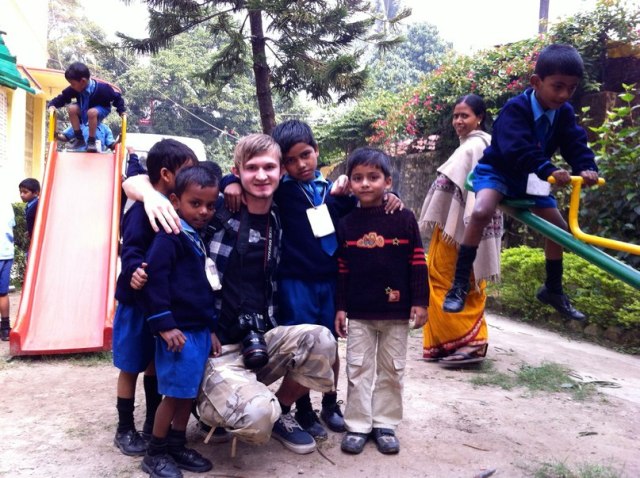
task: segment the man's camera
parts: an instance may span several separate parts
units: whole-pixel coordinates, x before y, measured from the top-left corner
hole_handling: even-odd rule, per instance
[[[263,315],[258,313],[245,313],[238,316],[239,325],[241,330],[246,333],[242,341],[242,353],[244,365],[251,370],[260,368],[267,364],[269,358],[264,334],[266,330],[266,324]]]

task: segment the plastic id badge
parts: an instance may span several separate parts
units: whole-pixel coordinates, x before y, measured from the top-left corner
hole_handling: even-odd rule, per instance
[[[551,190],[551,186],[549,182],[541,180],[536,174],[532,173],[528,175],[526,193],[530,195],[539,196],[549,196]]]
[[[208,281],[213,291],[221,290],[221,283],[216,266],[211,258],[207,257],[205,263],[205,273]]]
[[[326,204],[323,204],[317,207],[306,209],[307,216],[314,235],[317,238],[324,237],[335,232],[334,226]]]

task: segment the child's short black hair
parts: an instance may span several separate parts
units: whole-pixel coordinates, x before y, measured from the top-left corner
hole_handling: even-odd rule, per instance
[[[211,161],[199,161],[199,165],[208,169],[218,180],[219,181],[221,180],[223,175],[221,167],[215,162]]]
[[[40,184],[38,180],[34,178],[26,178],[19,183],[19,189],[21,188],[26,189],[33,193],[38,194],[40,193],[41,189],[41,188]]]
[[[577,77],[582,79],[584,72],[584,66],[583,61],[579,53],[573,46],[565,44],[551,44],[543,49],[540,53],[535,66],[534,73],[544,80],[546,76],[557,74]]]
[[[199,163],[193,150],[183,143],[176,140],[167,138],[155,143],[148,152],[146,165],[149,177],[152,184],[157,184],[161,177],[160,173],[163,167],[174,174],[185,162],[190,161],[195,165]]]
[[[382,151],[378,149],[369,147],[361,147],[353,151],[348,158],[347,163],[347,175],[350,179],[353,170],[356,166],[363,165],[372,166],[381,170],[386,178],[391,177],[391,169],[390,158]]]
[[[277,125],[271,134],[274,140],[277,142],[284,157],[295,144],[300,143],[304,143],[309,145],[316,149],[317,147],[317,143],[314,137],[310,126],[306,123],[299,120],[288,120]]]
[[[80,62],[75,62],[69,65],[65,71],[65,79],[68,81],[74,80],[75,81],[79,81],[84,78],[89,79],[91,75],[89,69],[84,63]]]
[[[176,177],[176,181],[174,193],[179,198],[180,198],[189,185],[196,185],[202,188],[209,187],[218,187],[218,178],[211,172],[209,168],[199,165],[198,165],[180,170]]]

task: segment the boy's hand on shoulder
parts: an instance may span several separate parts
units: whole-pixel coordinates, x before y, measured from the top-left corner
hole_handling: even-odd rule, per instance
[[[148,276],[145,270],[148,264],[143,262],[140,267],[136,268],[134,272],[130,281],[130,287],[135,290],[141,290],[144,286],[148,280]]]
[[[240,183],[231,183],[225,187],[224,192],[224,200],[226,208],[231,212],[234,213],[238,212],[240,210],[242,202],[242,187]]]
[[[563,169],[559,169],[550,174],[554,177],[557,186],[564,186],[570,183],[571,181],[571,177],[568,171],[567,171]]]
[[[401,201],[399,197],[392,193],[387,192],[384,197],[384,201],[385,211],[386,214],[392,214],[399,210],[403,210],[404,206],[403,202]]]
[[[211,338],[212,346],[211,353],[213,357],[218,357],[221,353],[221,344],[215,333],[211,333]]]
[[[595,171],[590,170],[586,170],[581,172],[580,171],[580,175],[583,179],[583,184],[586,186],[592,186],[597,184],[598,182],[599,177],[597,172]]]
[[[351,193],[349,180],[347,176],[343,174],[339,176],[333,184],[330,193],[332,195],[341,196],[345,196]]]
[[[416,329],[423,327],[426,324],[428,316],[427,308],[416,306],[412,306],[410,313],[410,322],[411,328]]]
[[[336,312],[335,323],[335,329],[338,336],[342,338],[346,338],[348,334],[347,331],[347,315],[346,311],[340,310]]]
[[[160,336],[164,339],[167,344],[167,350],[174,352],[181,352],[186,342],[186,338],[182,332],[178,328],[168,330],[159,332]]]

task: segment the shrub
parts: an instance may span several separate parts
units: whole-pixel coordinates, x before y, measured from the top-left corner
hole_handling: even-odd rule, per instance
[[[574,254],[564,252],[564,288],[576,307],[587,314],[589,323],[594,323],[604,327],[617,326],[629,329],[640,329],[640,296],[635,289]],[[502,284],[491,286],[491,290],[495,291],[499,305],[505,312],[515,314],[527,320],[545,320],[554,311],[549,307],[542,307],[535,297],[536,290],[545,280],[545,262],[543,250],[523,246],[503,250],[501,257],[501,268]]]
[[[14,229],[14,253],[15,251],[14,261],[11,274],[11,284],[17,288],[21,287],[23,282],[26,263],[26,256],[28,251],[29,243],[26,231],[26,223],[24,211],[25,207],[25,203],[15,203],[12,205],[14,212],[16,225]]]

